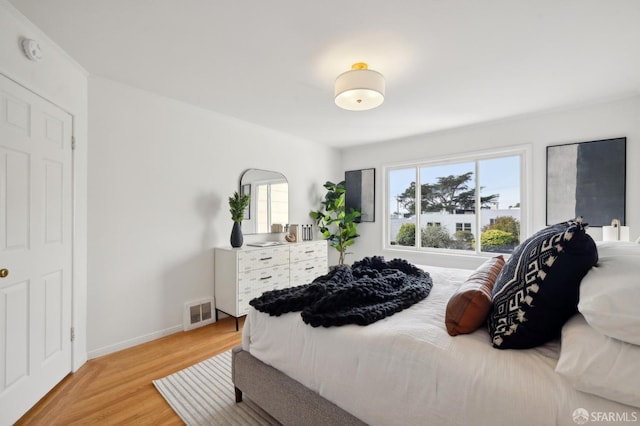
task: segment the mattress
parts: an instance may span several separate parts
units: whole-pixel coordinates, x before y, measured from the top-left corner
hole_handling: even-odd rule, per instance
[[[297,311],[276,318],[250,308],[243,330],[243,349],[371,425],[445,425],[500,424],[538,425],[543,424],[574,425],[574,412],[581,408],[591,412],[633,412],[634,408],[574,390],[568,382],[554,371],[559,355],[559,341],[554,341],[532,350],[499,350],[492,347],[488,333],[484,328],[468,335],[449,337],[444,324],[445,309],[449,298],[472,271],[421,266],[432,275],[434,286],[426,299],[399,313],[367,326],[350,325],[341,327],[315,328],[305,324]]]

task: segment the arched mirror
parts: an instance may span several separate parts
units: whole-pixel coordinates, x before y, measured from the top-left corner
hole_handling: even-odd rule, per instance
[[[250,203],[245,213],[242,228],[243,234],[258,234],[284,231],[284,226],[288,224],[289,219],[288,188],[288,182],[284,175],[278,172],[256,169],[247,169],[240,177],[240,193],[251,195]]]

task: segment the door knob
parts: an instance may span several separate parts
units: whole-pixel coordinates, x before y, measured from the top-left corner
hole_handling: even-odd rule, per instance
[[[9,272],[9,270],[4,268],[2,269],[0,269],[0,278],[4,278],[8,276]]]

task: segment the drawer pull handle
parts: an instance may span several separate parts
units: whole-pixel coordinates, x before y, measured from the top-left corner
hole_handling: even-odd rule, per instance
[[[310,270],[314,269],[313,265],[312,267],[306,267],[305,270]]]
[[[269,260],[273,258],[270,256],[268,257],[260,258],[260,261]]]
[[[313,250],[309,250],[305,251],[305,254],[312,253],[315,251]]]
[[[272,278],[271,274],[270,276],[262,277],[261,276],[260,280],[266,280]]]

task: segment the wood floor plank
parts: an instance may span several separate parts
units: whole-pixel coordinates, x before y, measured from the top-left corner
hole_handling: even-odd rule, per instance
[[[173,334],[157,340],[88,361],[78,372],[69,375],[44,397],[15,424],[18,425],[163,425],[181,425],[181,421],[154,387],[151,381],[171,374],[237,346],[241,343],[241,332],[235,332],[235,319],[225,318],[213,324],[186,332]]]

